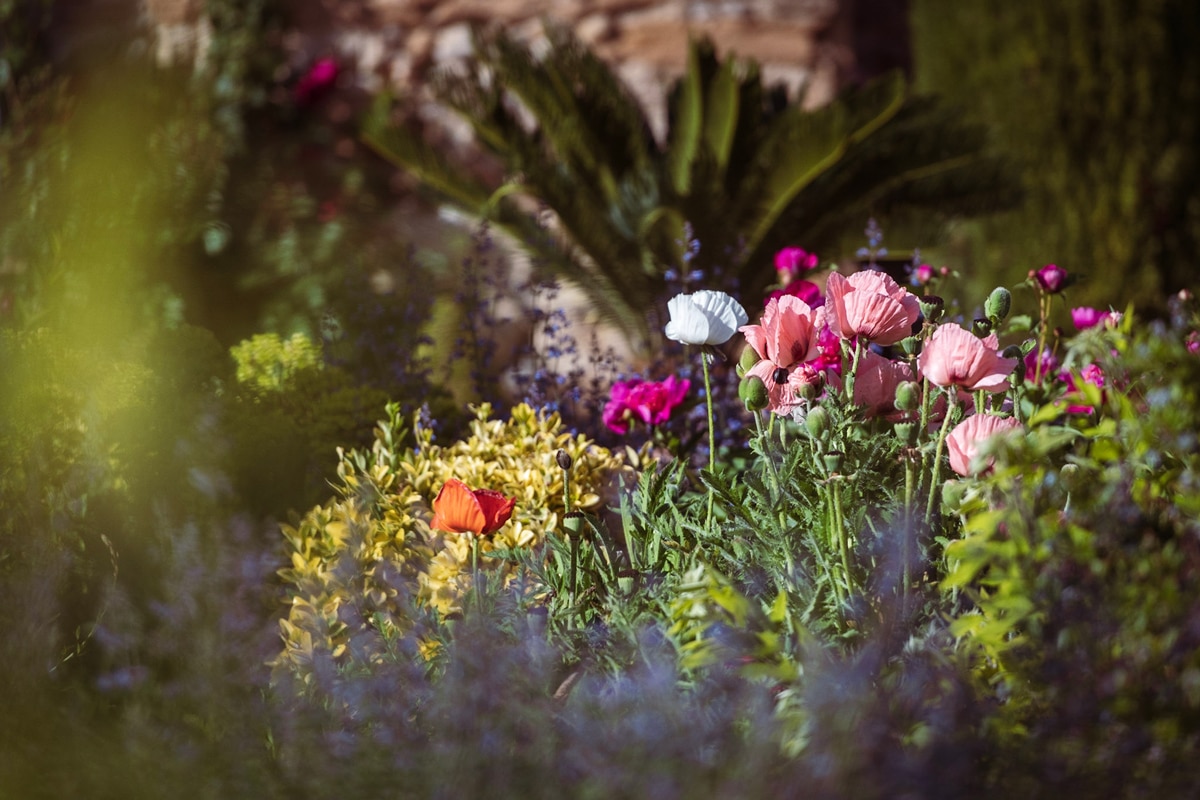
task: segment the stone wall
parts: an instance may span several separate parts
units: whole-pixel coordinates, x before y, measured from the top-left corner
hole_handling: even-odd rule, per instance
[[[662,129],[664,88],[683,72],[688,36],[709,36],[722,54],[732,53],[758,61],[768,82],[786,84],[795,94],[804,89],[804,103],[811,107],[826,103],[854,70],[850,28],[852,0],[294,0],[289,9],[293,28],[285,33],[285,43],[297,75],[318,57],[335,56],[362,90],[370,92],[390,85],[418,95],[431,70],[465,60],[470,54],[472,25],[499,24],[515,37],[535,45],[543,38],[543,18],[568,27],[617,70]],[[208,34],[201,0],[142,0],[144,16],[154,31],[156,52],[161,62],[202,57]]]

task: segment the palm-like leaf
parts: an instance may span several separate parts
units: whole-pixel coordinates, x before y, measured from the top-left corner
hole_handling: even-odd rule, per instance
[[[763,85],[756,65],[719,60],[709,42],[692,43],[687,72],[668,96],[668,133],[663,144],[656,142],[641,108],[604,63],[562,30],[551,29],[549,50],[540,58],[501,34],[476,37],[478,69],[467,73],[443,73],[434,84],[440,98],[470,121],[480,142],[502,159],[508,174],[504,186],[485,186],[448,162],[411,132],[386,125],[382,107],[367,124],[366,141],[471,214],[489,218],[538,255],[545,268],[581,286],[604,317],[620,326],[634,343],[648,342],[648,318],[666,290],[665,270],[682,267],[684,223],[690,223],[703,247],[691,267],[704,270],[711,286],[754,292],[769,284],[773,252],[798,241],[813,249],[828,245],[872,210],[911,206],[969,211],[995,206],[1005,198],[1003,173],[983,153],[982,137],[958,124],[928,98],[912,98],[898,75],[844,94],[828,107],[808,112]],[[512,192],[529,194],[555,213],[559,236],[548,235],[510,196]]]

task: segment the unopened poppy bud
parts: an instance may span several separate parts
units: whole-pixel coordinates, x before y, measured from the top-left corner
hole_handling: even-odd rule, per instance
[[[904,411],[913,411],[918,408],[920,401],[920,387],[914,381],[903,381],[897,385],[896,390],[894,403],[897,410]]]
[[[559,467],[565,471],[570,470],[573,464],[573,459],[565,450],[559,449],[556,454],[556,460]]]
[[[751,368],[761,360],[759,355],[752,346],[747,345],[743,350],[736,368],[737,376],[742,379]]]
[[[1004,287],[995,287],[985,302],[985,314],[993,325],[997,325],[1007,317],[1011,309],[1012,297],[1008,289]]]
[[[926,295],[919,298],[919,307],[921,312],[925,319],[932,323],[938,322],[944,314],[945,306],[945,302],[941,297],[934,295]]]
[[[977,318],[973,320],[972,327],[972,332],[979,338],[985,338],[991,333],[992,327],[991,323],[988,319],[982,318]]]
[[[767,407],[769,403],[769,392],[763,380],[756,376],[748,376],[739,383],[738,390],[739,397],[749,411],[755,412]]]
[[[815,381],[807,381],[801,383],[795,394],[801,399],[809,403],[816,398],[819,388]]]
[[[1060,468],[1060,477],[1064,485],[1068,491],[1073,491],[1077,489],[1082,485],[1084,477],[1080,468],[1077,464],[1069,463]]]
[[[805,426],[811,435],[818,438],[823,435],[828,428],[830,423],[828,412],[822,407],[818,406],[808,412],[805,419]]]
[[[958,511],[961,506],[966,493],[967,487],[965,482],[957,480],[951,480],[942,485],[942,501],[944,506],[952,512]]]

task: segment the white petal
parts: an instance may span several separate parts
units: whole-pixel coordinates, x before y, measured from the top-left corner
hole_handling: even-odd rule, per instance
[[[681,294],[670,299],[668,306],[671,317],[665,329],[665,333],[668,338],[685,344],[698,345],[707,343],[710,333],[710,321],[703,311],[694,303],[691,295]]]

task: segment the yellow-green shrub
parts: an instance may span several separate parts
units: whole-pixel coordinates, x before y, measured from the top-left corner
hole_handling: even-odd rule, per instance
[[[457,478],[473,488],[489,488],[517,498],[512,520],[480,543],[480,569],[503,571],[507,564],[487,556],[494,550],[536,546],[557,528],[564,509],[564,474],[555,457],[563,449],[573,460],[568,492],[573,510],[598,507],[604,489],[624,467],[622,458],[579,434],[565,432],[557,413],[539,412],[524,404],[513,409],[509,420],[493,420],[487,403],[477,407],[466,438],[445,446],[434,443],[432,429],[414,423],[415,447],[401,448],[399,407],[388,405],[389,418],[379,423],[371,449],[340,451],[338,496],[308,512],[293,525],[282,526],[293,563],[279,573],[291,589],[290,612],[281,624],[285,648],[273,664],[277,670],[292,670],[309,683],[317,658],[328,657],[339,663],[382,658],[385,638],[415,630],[409,608],[422,607],[443,615],[458,613],[471,576],[469,535],[430,530],[431,502],[447,478]]]

